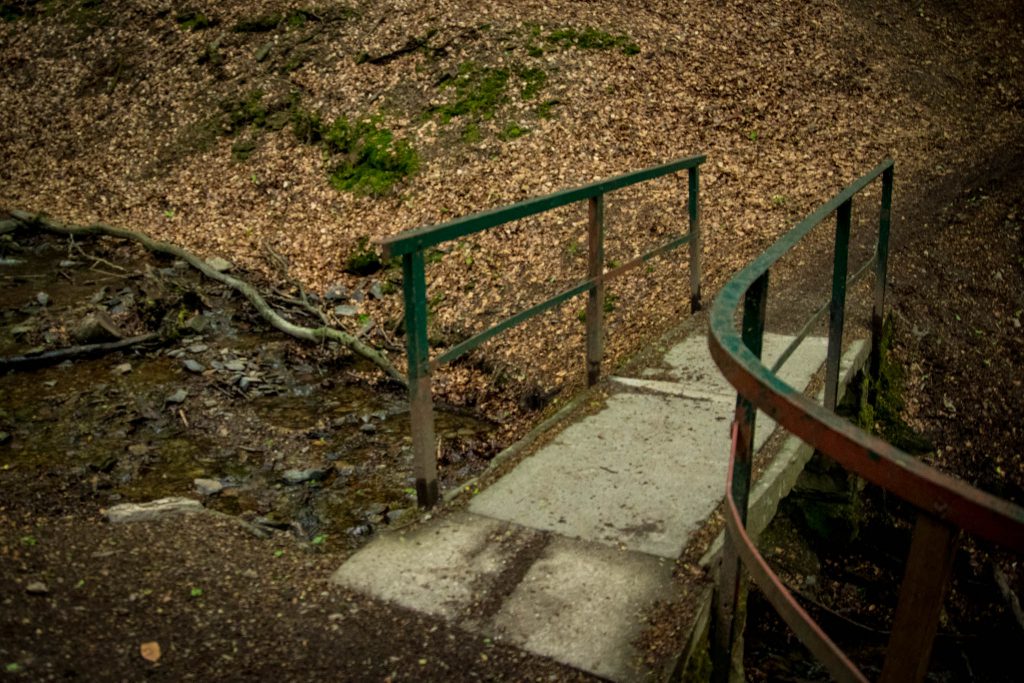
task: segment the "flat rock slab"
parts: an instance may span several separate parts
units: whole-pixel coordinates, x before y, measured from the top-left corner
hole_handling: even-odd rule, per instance
[[[641,554],[622,551],[576,540],[554,537],[495,617],[492,628],[496,635],[529,651],[612,680],[636,680],[641,674],[640,655],[632,644],[641,634],[656,600],[664,598],[671,583],[672,562]]]
[[[206,510],[198,500],[181,497],[168,497],[140,504],[128,503],[113,506],[106,511],[106,519],[112,523],[126,523],[153,520],[175,515],[202,512]]]
[[[505,569],[513,564],[519,551],[537,536],[536,532],[496,520],[465,513],[457,513],[444,518],[417,526],[405,533],[387,534],[376,539],[354,555],[331,576],[332,582],[417,611],[454,620],[473,615],[473,606],[487,600],[494,585]]]
[[[690,338],[667,353],[666,358],[690,354],[690,369],[669,371],[688,375],[679,381],[627,380],[635,391],[614,393],[601,411],[572,424],[531,457],[471,501],[471,512],[568,536],[668,558],[677,558],[691,535],[721,501],[726,480],[730,425],[734,409],[735,393],[710,372],[714,367],[704,338]],[[803,388],[824,361],[826,343],[821,338],[807,339],[788,361],[784,377],[796,388]],[[790,338],[773,335],[765,340],[765,357],[771,360],[788,344]],[[765,441],[774,427],[763,418],[755,440],[758,446]]]

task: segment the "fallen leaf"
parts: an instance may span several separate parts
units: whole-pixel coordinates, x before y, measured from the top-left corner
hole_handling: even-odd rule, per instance
[[[162,654],[159,643],[155,641],[151,641],[140,644],[140,654],[147,661],[155,663],[160,659]]]

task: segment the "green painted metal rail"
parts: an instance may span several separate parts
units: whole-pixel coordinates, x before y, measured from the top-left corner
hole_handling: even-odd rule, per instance
[[[586,350],[588,383],[593,384],[599,378],[603,347],[603,323],[605,283],[660,255],[689,243],[690,304],[693,312],[701,307],[700,270],[699,166],[705,161],[705,156],[692,156],[664,164],[460,218],[441,224],[413,229],[379,241],[386,258],[402,256],[410,402],[416,486],[418,503],[425,507],[434,505],[438,498],[433,410],[431,394],[431,375],[438,365],[452,361],[506,330],[585,292],[589,293],[586,312]],[[506,319],[453,347],[432,360],[429,355],[427,332],[427,291],[424,250],[442,243],[484,231],[509,222],[582,201],[588,202],[588,271],[586,279],[546,300]],[[604,252],[604,195],[609,192],[681,171],[688,172],[688,207],[689,231],[621,266],[605,271]]]
[[[740,562],[788,625],[837,681],[867,681],[865,676],[807,614],[758,552],[745,527],[752,463],[754,425],[758,409],[820,452],[856,474],[913,504],[918,512],[881,681],[921,681],[925,676],[943,599],[948,588],[958,536],[962,530],[1020,553],[1024,551],[1024,509],[944,474],[835,415],[847,286],[875,268],[870,374],[878,381],[893,187],[893,162],[885,161],[807,217],[725,285],[711,308],[709,347],[722,372],[738,391],[725,511],[727,540],[723,553],[712,641],[714,679],[727,681],[732,648],[742,629],[742,619],[735,617],[742,599]],[[831,299],[805,324],[796,341],[770,369],[760,362],[770,268],[833,212],[837,218]],[[819,405],[780,380],[775,371],[827,310],[830,316],[824,406]],[[879,178],[882,186],[877,245],[873,256],[851,277],[846,277],[853,197]],[[743,305],[741,329],[735,329],[734,312]]]

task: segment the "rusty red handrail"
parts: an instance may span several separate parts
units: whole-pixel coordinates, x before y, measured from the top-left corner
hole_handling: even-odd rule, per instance
[[[875,262],[875,304],[872,318],[873,340],[871,371],[877,380],[884,299],[894,163],[888,159],[833,198],[786,234],[724,286],[711,307],[709,345],[712,357],[738,394],[726,499],[727,541],[722,563],[713,646],[716,679],[724,680],[737,625],[733,617],[740,592],[740,561],[793,631],[838,680],[861,681],[868,680],[800,606],[758,552],[745,529],[746,509],[750,483],[753,425],[758,408],[784,428],[842,466],[914,505],[919,513],[882,679],[888,681],[921,680],[925,674],[939,611],[949,579],[958,528],[1015,551],[1024,553],[1024,508],[940,472],[834,414],[841,346],[852,197],[877,178],[882,178],[882,202]],[[802,238],[834,212],[837,218],[825,408],[794,390],[760,362],[769,269]],[[742,333],[735,328],[734,313],[743,304]]]

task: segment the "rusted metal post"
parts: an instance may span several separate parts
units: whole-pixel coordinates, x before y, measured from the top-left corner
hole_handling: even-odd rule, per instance
[[[730,678],[734,649],[741,640],[745,621],[743,575],[735,542],[727,532],[720,569],[712,648],[713,682],[726,683]],[[757,410],[749,400],[738,394],[733,429],[733,447],[735,451],[732,482],[728,482],[742,522],[746,523],[752,468],[754,436]],[[745,296],[742,329],[742,341],[757,358],[761,358],[769,279],[767,270],[748,289]]]
[[[933,643],[944,599],[949,586],[959,533],[958,529],[921,511],[916,522],[882,674],[880,679],[881,683],[913,683],[923,680],[927,672]]]
[[[839,371],[842,349],[848,264],[849,243],[852,207],[852,198],[840,204],[836,212],[836,227],[829,332],[826,365],[824,407],[830,411],[835,411],[838,399]]]
[[[427,303],[423,251],[418,250],[403,255],[403,289],[405,309],[405,324],[407,340],[408,376],[414,461],[413,468],[418,504],[422,507],[431,507],[437,502],[439,495],[435,448],[434,421],[432,406],[429,348],[427,332]]]
[[[600,376],[600,369],[603,353],[605,283],[600,279],[589,291],[586,312],[586,335],[587,377],[589,386],[596,384]],[[599,194],[589,199],[588,244],[588,278],[598,278],[603,275],[604,261],[604,194]]]
[[[869,401],[874,406],[877,399],[877,383],[880,379],[885,296],[887,285],[887,267],[893,185],[893,169],[891,166],[882,173],[882,189],[876,263],[876,274],[874,284],[874,302],[871,327],[872,341],[869,365],[869,372],[872,380],[869,392]]]
[[[689,248],[690,297],[691,313],[695,313],[702,309],[701,294],[701,258],[702,242],[700,226],[699,187],[699,167],[693,167],[688,170],[688,201],[690,244]]]

